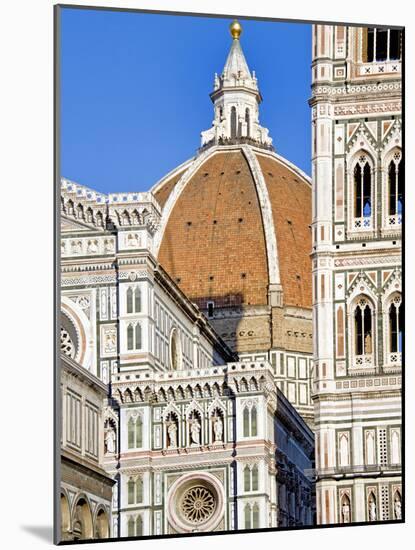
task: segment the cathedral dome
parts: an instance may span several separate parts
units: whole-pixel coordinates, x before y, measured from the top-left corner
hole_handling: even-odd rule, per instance
[[[281,292],[282,305],[311,309],[311,262],[309,256],[311,248],[311,187],[309,178],[300,170],[271,150],[245,143],[231,145],[213,145],[163,178],[152,190],[162,209],[161,227],[156,240],[156,251],[159,261],[189,298],[205,310],[212,301],[217,308],[266,305],[270,302],[269,294],[274,290]]]
[[[301,350],[309,352],[311,312],[311,186],[309,177],[275,152],[268,129],[260,125],[259,108],[262,98],[255,73],[250,71],[240,43],[242,27],[235,21],[230,28],[232,43],[222,73],[215,76],[211,97],[214,115],[211,127],[201,133],[201,147],[196,156],[169,173],[153,187],[152,192],[162,209],[160,229],[155,236],[154,251],[160,263],[188,297],[202,309],[226,343],[239,353],[277,348],[299,350],[298,335],[302,337]]]

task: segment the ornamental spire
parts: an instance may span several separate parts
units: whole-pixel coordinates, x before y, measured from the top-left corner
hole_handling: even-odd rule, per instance
[[[248,80],[252,79],[247,63],[240,44],[240,36],[242,32],[242,28],[239,22],[235,20],[230,24],[230,32],[233,39],[233,42],[222,73],[222,78],[233,78],[236,80],[244,80],[248,84],[249,84]]]
[[[235,19],[229,27],[232,38],[232,44],[221,75],[215,74],[214,83],[214,89],[210,96],[214,106],[214,119],[211,128],[201,133],[203,147],[210,144],[221,144],[243,142],[252,142],[263,147],[272,148],[272,140],[268,135],[268,129],[259,125],[259,111],[258,107],[262,100],[254,70],[251,74],[241,46],[240,39],[242,32],[242,25]]]

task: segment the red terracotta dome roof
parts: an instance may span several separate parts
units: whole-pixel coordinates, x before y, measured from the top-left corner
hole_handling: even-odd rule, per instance
[[[155,246],[158,260],[189,298],[205,309],[208,300],[213,300],[216,307],[243,305],[267,305],[269,285],[276,282],[282,285],[284,305],[311,308],[311,261],[309,255],[311,251],[311,188],[308,176],[274,153],[246,145],[229,147],[214,147],[181,166],[154,187],[152,191],[163,209],[161,231]]]

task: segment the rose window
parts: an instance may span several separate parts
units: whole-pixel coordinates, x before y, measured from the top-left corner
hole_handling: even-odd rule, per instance
[[[61,352],[72,358],[75,358],[75,354],[76,352],[75,347],[69,334],[63,327],[61,327],[60,340],[61,348]]]
[[[182,498],[181,507],[181,512],[186,520],[194,524],[200,524],[208,520],[213,514],[216,508],[216,502],[213,493],[205,487],[201,486],[195,486],[186,491]]]

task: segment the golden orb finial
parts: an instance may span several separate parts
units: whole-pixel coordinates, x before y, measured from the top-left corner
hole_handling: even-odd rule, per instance
[[[242,27],[239,22],[235,19],[230,25],[230,31],[231,35],[234,40],[238,40],[242,32]]]

